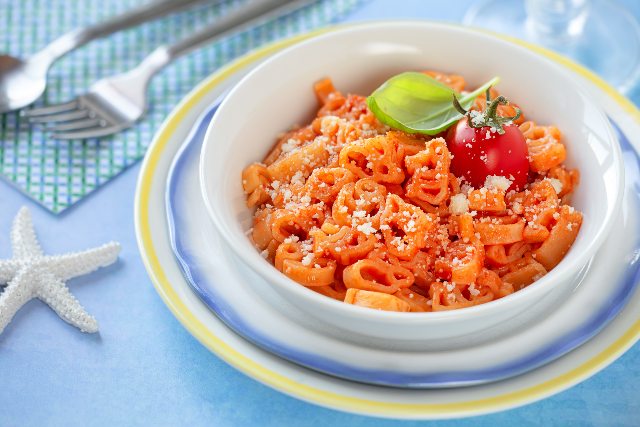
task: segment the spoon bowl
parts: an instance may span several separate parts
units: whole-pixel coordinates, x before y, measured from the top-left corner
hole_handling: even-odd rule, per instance
[[[46,85],[46,76],[48,69],[48,64],[38,60],[34,57],[26,61],[19,58],[6,55],[0,55],[0,113],[2,113],[22,108],[34,102],[41,96],[45,89]]]

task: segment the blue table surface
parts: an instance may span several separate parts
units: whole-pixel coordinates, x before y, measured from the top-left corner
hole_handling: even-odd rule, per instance
[[[323,408],[297,400],[266,387],[227,365],[195,340],[170,313],[156,293],[141,261],[135,238],[133,218],[134,194],[139,163],[60,217],[52,215],[0,180],[0,258],[10,257],[9,232],[12,220],[21,205],[31,208],[38,235],[45,251],[52,254],[85,249],[114,239],[122,244],[120,259],[116,265],[71,281],[68,285],[82,304],[100,321],[100,334],[84,334],[60,320],[44,303],[34,300],[23,307],[0,337],[0,426],[83,425],[115,425],[318,426],[331,425],[367,426],[422,425],[430,422],[406,422],[352,415]],[[616,362],[583,383],[547,399],[519,408],[489,415],[457,420],[433,422],[434,425],[465,425],[482,426],[511,425],[640,425],[640,345],[636,345]],[[417,18],[459,22],[472,1],[458,0],[372,0],[353,12],[346,20]],[[627,0],[621,3],[640,18],[640,1]],[[636,105],[640,104],[640,87],[629,95]]]

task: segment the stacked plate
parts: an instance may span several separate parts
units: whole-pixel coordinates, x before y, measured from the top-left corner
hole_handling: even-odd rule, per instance
[[[208,216],[202,199],[198,173],[200,151],[208,126],[224,94],[248,72],[272,54],[303,39],[319,35],[306,35],[263,48],[216,72],[188,95],[166,120],[148,151],[139,179],[135,214],[139,246],[147,269],[161,297],[186,328],[214,353],[250,376],[290,395],[332,408],[372,415],[406,418],[440,418],[490,412],[527,403],[558,392],[590,376],[617,358],[640,337],[640,293],[636,288],[638,280],[638,211],[640,176],[640,111],[592,74],[567,60],[533,46],[525,46],[569,68],[605,109],[615,129],[624,154],[626,181],[623,209],[606,243],[589,265],[570,295],[516,330],[481,343],[426,349],[401,349],[359,340],[309,319],[303,311],[283,299],[264,280],[245,267],[219,237]]]

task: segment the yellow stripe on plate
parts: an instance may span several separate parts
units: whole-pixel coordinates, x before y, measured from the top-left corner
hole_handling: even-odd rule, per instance
[[[146,268],[161,298],[180,322],[203,344],[232,366],[264,383],[293,396],[316,403],[349,411],[362,412],[374,415],[409,417],[442,416],[453,413],[462,416],[467,414],[493,411],[522,404],[545,397],[584,379],[614,360],[640,338],[640,319],[611,345],[599,354],[581,365],[557,377],[534,386],[492,397],[461,402],[432,404],[426,403],[395,403],[358,398],[324,390],[300,383],[267,368],[240,353],[211,332],[187,307],[174,290],[163,269],[154,246],[149,220],[150,196],[157,167],[164,151],[180,124],[194,107],[211,91],[235,73],[258,60],[298,42],[335,29],[355,26],[352,23],[317,31],[272,44],[247,55],[212,75],[197,87],[174,112],[161,128],[145,159],[138,183],[135,218],[139,244]],[[493,35],[530,49],[568,68],[587,79],[612,98],[640,124],[640,110],[594,73],[564,57],[541,47],[516,39],[492,33]]]

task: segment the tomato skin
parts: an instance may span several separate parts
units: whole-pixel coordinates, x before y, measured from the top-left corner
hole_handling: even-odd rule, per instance
[[[528,151],[525,139],[518,127],[512,124],[503,126],[504,134],[490,131],[489,127],[474,128],[469,126],[467,117],[462,117],[447,133],[446,139],[449,150],[453,156],[451,163],[451,171],[458,177],[463,177],[471,185],[476,188],[482,188],[488,175],[503,176],[510,179],[514,178],[509,190],[522,190],[527,182],[529,170]]]

